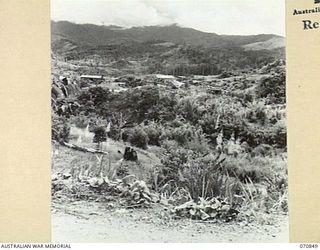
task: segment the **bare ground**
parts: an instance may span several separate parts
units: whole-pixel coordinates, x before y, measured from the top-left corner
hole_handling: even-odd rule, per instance
[[[223,223],[218,223],[198,222],[185,219],[175,220],[166,216],[164,209],[157,206],[149,209],[135,209],[131,210],[119,208],[109,207],[107,203],[103,203],[80,201],[65,203],[66,202],[53,201],[52,208],[52,234],[54,242],[103,242],[108,243],[115,242],[119,243],[126,242],[133,242],[137,243],[142,242],[167,243],[171,242],[192,243],[225,242],[288,242],[288,217],[282,215],[274,216],[272,225],[261,225],[257,223],[248,224],[235,222]]]

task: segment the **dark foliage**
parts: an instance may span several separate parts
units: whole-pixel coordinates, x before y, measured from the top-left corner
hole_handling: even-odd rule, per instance
[[[98,127],[93,130],[94,133],[93,142],[98,143],[105,142],[107,139],[107,135],[104,127]]]

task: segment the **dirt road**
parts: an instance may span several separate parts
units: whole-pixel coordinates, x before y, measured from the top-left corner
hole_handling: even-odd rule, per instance
[[[155,242],[159,243],[174,242],[188,243],[207,242],[288,242],[288,217],[284,216],[278,216],[274,225],[243,224],[234,222],[228,223],[211,223],[197,222],[186,219],[182,220],[175,220],[168,218],[160,210],[154,209],[143,209],[129,210],[118,208],[112,208],[108,207],[104,204],[92,202],[76,202],[66,205],[54,202],[52,209],[53,232],[52,233],[54,242],[115,242]]]

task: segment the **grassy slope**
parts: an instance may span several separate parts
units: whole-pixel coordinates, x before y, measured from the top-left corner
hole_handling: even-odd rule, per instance
[[[104,176],[111,176],[120,166],[125,164],[125,162],[121,163],[122,155],[118,151],[123,153],[125,148],[129,144],[114,141],[108,138],[110,144],[103,149],[109,153],[103,158],[101,168],[97,156],[93,154],[74,150],[63,146],[55,145],[52,146],[53,152],[53,163],[52,172],[55,173],[59,172],[62,173],[74,173],[75,175],[82,174],[87,171],[90,176],[99,176],[101,170]],[[137,152],[138,156],[138,164],[131,162],[127,162],[130,167],[128,170],[130,175],[131,173],[140,179],[145,179],[151,177],[148,175],[152,172],[153,167],[160,163],[160,150],[158,147],[150,146],[148,150],[144,150],[133,147]],[[81,143],[81,145],[90,148],[95,148],[97,144],[88,142],[86,143]]]

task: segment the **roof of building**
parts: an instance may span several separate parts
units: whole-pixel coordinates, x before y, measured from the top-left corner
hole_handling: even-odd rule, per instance
[[[161,79],[172,79],[176,78],[172,75],[157,74],[156,75],[155,74],[156,78]]]
[[[80,78],[84,78],[99,79],[103,79],[103,76],[101,75],[81,75]]]

